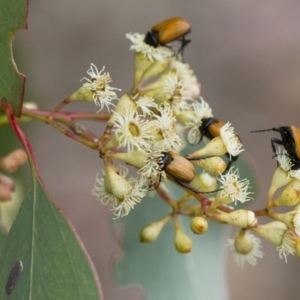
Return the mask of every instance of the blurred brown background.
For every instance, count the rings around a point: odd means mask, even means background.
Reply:
[[[298,82],[300,77],[300,4],[299,0],[247,1],[229,0],[225,1],[159,0],[146,1],[138,0],[111,0],[69,1],[50,0],[46,1],[30,1],[28,22],[29,30],[18,32],[13,46],[20,53],[17,61],[20,71],[28,75],[25,100],[37,102],[40,108],[51,110],[59,102],[78,88],[80,79],[84,77],[91,62],[95,63],[100,70],[104,65],[113,78],[112,86],[121,88],[124,93],[131,87],[133,53],[128,51],[130,44],[124,34],[128,32],[146,32],[153,25],[172,16],[182,16],[191,23],[192,31],[190,35],[192,42],[185,51],[185,60],[192,66],[202,85],[202,96],[210,103],[215,116],[231,121],[242,139],[246,150],[259,167],[259,179],[262,184],[261,192],[250,208],[263,208],[266,192],[275,166],[269,140],[275,133],[248,134],[250,130],[261,129],[285,125],[294,125],[300,127],[300,86]],[[50,193],[70,218],[92,258],[98,271],[103,287],[105,299],[144,300],[141,291],[132,289],[120,290],[115,287],[112,275],[108,273],[112,257],[121,251],[116,241],[109,232],[108,223],[111,217],[109,209],[96,201],[91,192],[96,173],[100,171],[101,165],[98,154],[63,136],[49,126],[33,121],[25,130],[33,145],[44,181]],[[288,264],[279,259],[276,249],[264,242],[265,258],[255,267],[247,265],[244,271],[240,271],[234,264],[229,254],[223,259],[227,261],[227,275],[231,299],[270,299],[274,300],[289,299],[298,299],[298,283],[300,263],[297,257],[288,257]],[[87,105],[71,104],[70,109],[87,109]],[[88,109],[96,111],[96,107],[91,104]],[[94,125],[94,131],[101,130]]]

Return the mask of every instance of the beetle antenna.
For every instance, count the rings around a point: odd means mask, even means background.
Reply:
[[[250,131],[250,133],[264,132],[269,131],[274,131],[279,132],[281,131],[277,128],[269,128],[271,129],[266,129],[260,130]]]
[[[223,188],[219,188],[221,189],[217,189],[213,191],[205,192],[198,191],[198,193],[204,194],[208,194],[220,191],[221,190],[223,190]]]

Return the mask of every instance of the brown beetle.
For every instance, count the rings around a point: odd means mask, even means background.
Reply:
[[[251,133],[258,132],[271,131],[275,131],[280,133],[281,137],[281,139],[275,138],[271,138],[271,144],[273,152],[276,156],[276,151],[275,144],[283,146],[287,152],[289,157],[291,160],[293,164],[292,169],[296,170],[300,168],[300,130],[298,127],[294,126],[282,126],[278,128],[272,128],[263,130],[251,131]]]
[[[214,118],[215,117],[211,117],[209,118],[203,118],[202,121],[200,128],[199,126],[200,136],[200,141],[202,140],[204,136],[211,140],[216,137],[220,136],[220,132],[221,128],[226,124],[223,120]],[[229,170],[230,167],[232,162],[234,162],[238,159],[238,155],[236,156],[232,156],[230,161],[229,161],[227,165],[226,170]],[[227,152],[226,156],[230,158],[229,154]],[[236,135],[239,140],[240,140],[239,136],[237,135]]]
[[[192,191],[195,193],[199,193],[200,192],[196,190],[189,186],[189,183],[194,179],[195,175],[195,170],[193,165],[190,161],[176,153],[172,151],[168,151],[170,152],[162,152],[163,156],[160,161],[160,163],[162,166],[162,170],[163,170],[175,180],[179,185]]]
[[[201,125],[199,128],[199,129],[201,136],[200,141],[202,140],[204,136],[208,138],[208,139],[212,139],[218,136],[220,136],[220,130],[225,124],[225,122],[219,119],[217,119],[213,117],[209,118],[203,118],[202,121]]]
[[[164,21],[158,24],[153,26],[150,31],[146,34],[144,42],[149,45],[155,48],[159,46],[166,46],[166,44],[176,40],[181,40],[181,49],[177,52],[182,52],[184,48],[191,40],[186,40],[184,36],[191,31],[191,27],[189,23],[184,19],[180,17],[176,17]]]

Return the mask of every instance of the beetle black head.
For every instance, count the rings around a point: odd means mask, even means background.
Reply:
[[[159,46],[158,37],[156,32],[152,32],[148,31],[146,35],[144,41],[147,44],[155,48],[157,48]]]

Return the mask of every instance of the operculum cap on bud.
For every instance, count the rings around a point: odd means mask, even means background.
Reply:
[[[270,242],[276,245],[276,246],[280,246],[282,243],[284,234],[285,234],[288,229],[286,225],[283,223],[279,221],[275,221],[262,225],[258,225],[250,229],[263,237]]]
[[[174,240],[177,251],[183,254],[188,253],[191,251],[192,247],[192,241],[186,234],[181,231],[183,230],[176,230],[175,233],[175,240]]]
[[[300,196],[300,182],[298,179],[294,178],[283,191],[276,200],[272,203],[273,207],[282,206],[291,206],[295,205],[299,202]]]
[[[156,222],[154,222],[146,226],[141,230],[140,237],[140,241],[143,242],[154,242],[158,237],[162,229],[170,219],[172,217],[169,215]]]
[[[250,211],[243,209],[239,209],[241,210],[237,210],[230,213],[221,213],[217,215],[216,214],[216,219],[220,221],[225,222],[232,225],[237,226],[241,228],[251,228],[257,224],[257,219],[255,218],[255,214],[251,211]]]
[[[225,171],[227,166],[225,162],[221,157],[216,156],[208,158],[195,160],[190,160],[193,164],[199,166],[205,170],[205,171],[214,176],[217,176],[221,174]],[[189,155],[187,158],[189,159]]]
[[[227,153],[227,149],[221,137],[216,137],[213,139],[205,145],[205,147],[188,155],[187,158],[190,159],[194,159],[207,156],[219,156],[223,155]]]
[[[208,228],[208,223],[206,219],[202,217],[198,216],[192,219],[190,223],[190,228],[192,232],[198,235],[202,234],[206,232]]]

